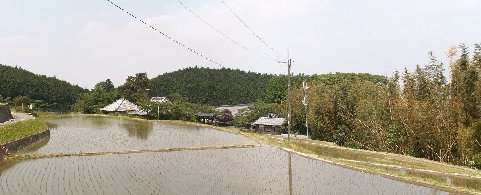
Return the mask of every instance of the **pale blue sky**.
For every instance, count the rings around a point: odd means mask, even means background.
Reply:
[[[481,42],[481,1],[473,0],[304,0],[225,0],[251,27],[276,49],[275,53],[266,48],[243,27],[218,0],[182,0],[214,26],[232,38],[258,53],[274,58],[285,58],[287,48],[295,60],[293,68],[294,73],[319,74],[334,72],[363,72],[386,75],[405,67],[412,68],[417,64],[427,64],[427,52],[431,50],[441,59],[445,60],[445,53],[451,44],[465,43],[470,45]],[[37,73],[57,77],[90,89],[97,82],[110,78],[117,85],[122,84],[127,76],[139,72],[147,72],[150,78],[162,73],[196,65],[214,68],[218,67],[180,47],[134,20],[104,0],[0,0],[0,64],[17,65]],[[229,68],[265,73],[282,74],[287,71],[284,66],[249,53],[228,41],[184,10],[176,0],[112,0],[163,31]]]

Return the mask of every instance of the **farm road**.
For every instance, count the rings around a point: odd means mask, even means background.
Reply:
[[[12,113],[12,114],[15,118],[15,119],[11,121],[7,121],[3,123],[0,123],[0,126],[5,125],[16,123],[22,121],[24,121],[34,119],[34,116],[31,115],[27,113]]]

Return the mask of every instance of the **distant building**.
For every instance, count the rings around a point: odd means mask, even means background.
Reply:
[[[165,103],[170,102],[167,97],[152,97],[150,101],[152,102],[161,103]]]
[[[239,112],[239,110],[243,109],[247,109],[248,107],[248,105],[242,104],[240,105],[234,105],[236,106],[230,105],[223,105],[219,107],[216,108],[216,110],[221,111],[228,110],[233,114],[231,115],[236,116]]]
[[[138,106],[123,98],[121,98],[113,103],[101,109],[104,113],[107,113],[116,112],[134,115],[139,115],[143,116],[149,114],[145,111],[141,110]]]
[[[254,130],[259,133],[271,134],[276,135],[280,135],[281,133],[281,129],[282,125],[286,122],[285,118],[279,118],[273,117],[272,115],[268,117],[261,117],[253,123],[254,127]]]
[[[195,115],[198,121],[206,124],[213,124],[215,121],[216,114],[214,113],[207,113],[199,112]]]

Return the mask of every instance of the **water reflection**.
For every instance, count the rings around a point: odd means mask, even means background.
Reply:
[[[77,117],[68,117],[57,119],[52,119],[48,121],[57,124],[57,128],[51,131],[50,140],[46,145],[32,152],[33,153],[68,153],[117,151],[151,149],[160,148],[209,146],[241,144],[256,144],[252,140],[236,135],[207,128],[202,128],[191,126],[163,124],[162,123],[141,121],[112,117],[103,117],[79,116]]]
[[[289,186],[289,194],[291,195],[293,194],[292,187],[292,154],[291,152],[287,152],[288,154],[288,170]]]
[[[135,137],[140,139],[147,140],[150,134],[152,133],[153,129],[153,124],[149,122],[140,122],[132,121],[134,122],[125,123],[121,125],[127,130],[129,136]]]
[[[4,163],[0,165],[0,194],[164,194],[431,194],[447,194],[438,190],[406,183],[333,165],[287,152],[274,147],[265,146],[254,148],[192,151],[147,153],[116,155],[53,158]],[[51,132],[50,140],[45,140],[31,147],[25,152],[40,153],[71,153],[95,151],[115,151],[175,147],[242,144],[254,143],[241,136],[204,128],[162,124],[111,118],[74,117],[53,121],[60,126]]]
[[[106,117],[89,117],[88,120],[93,124],[96,126],[101,127],[108,125],[110,125],[106,119]]]
[[[8,161],[4,160],[0,160],[0,176],[4,174],[3,173],[9,170],[10,169],[14,168],[14,167],[17,163],[17,161],[10,160]],[[4,186],[2,185],[0,185],[0,186]]]
[[[116,155],[54,158],[23,161],[15,166],[7,169],[0,174],[0,194],[153,194],[447,194],[437,190],[389,179],[379,176],[343,168],[316,160],[310,159],[272,147],[257,147],[255,148],[215,150],[205,150],[159,153],[147,153]]]
[[[34,152],[45,146],[50,140],[50,136],[49,136],[23,149],[18,152],[21,153],[25,153]],[[51,131],[53,130],[51,129],[50,129]]]

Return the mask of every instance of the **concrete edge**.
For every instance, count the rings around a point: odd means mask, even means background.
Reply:
[[[25,137],[21,139],[17,140],[1,145],[0,146],[0,160],[4,159],[4,155],[8,155],[10,153],[17,152],[24,148],[33,144],[45,138],[50,137],[50,129],[48,129],[44,131],[30,136]]]

